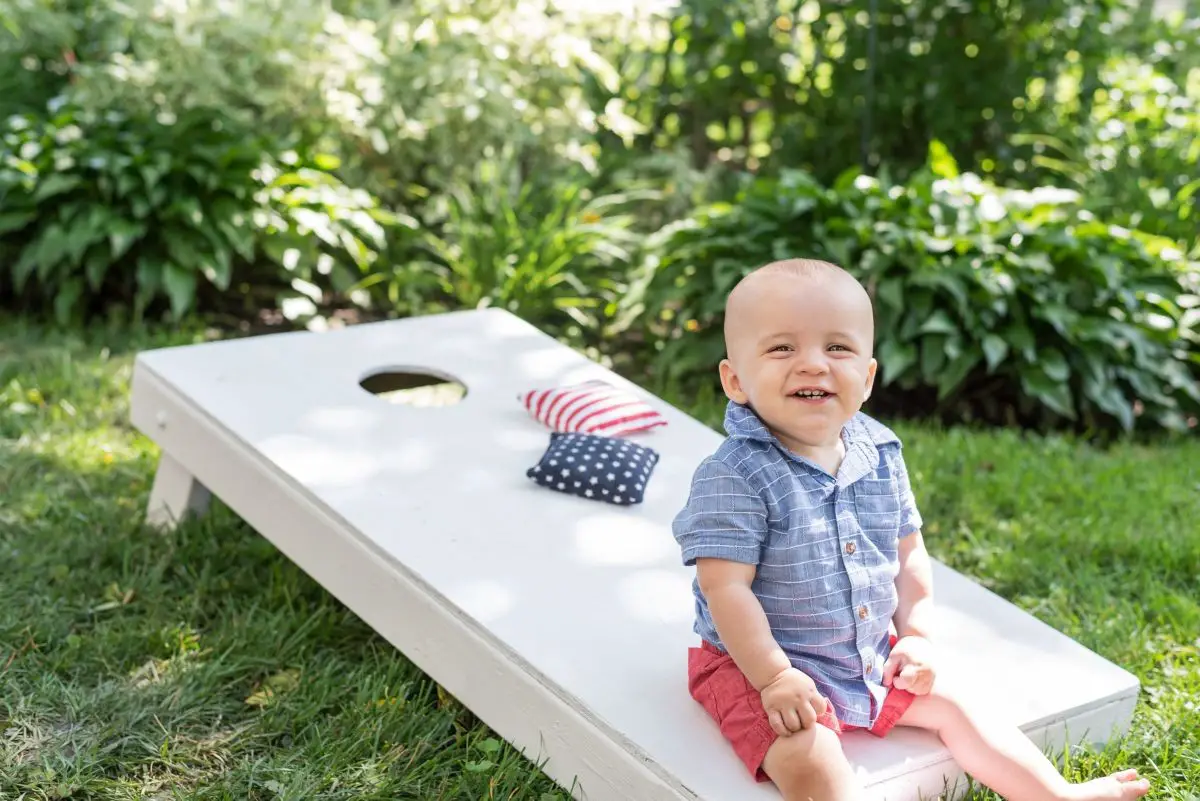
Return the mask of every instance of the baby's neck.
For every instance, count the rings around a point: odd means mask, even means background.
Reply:
[[[794,441],[785,443],[786,447],[794,453],[812,462],[822,468],[831,476],[836,476],[846,454],[845,445],[840,434],[832,442],[813,445]]]

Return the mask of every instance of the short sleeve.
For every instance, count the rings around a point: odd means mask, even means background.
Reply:
[[[900,518],[899,537],[903,538],[919,531],[924,524],[916,502],[905,461],[902,454],[897,454],[894,464],[896,483],[900,506]]]
[[[759,562],[767,531],[767,510],[761,498],[743,477],[720,461],[709,458],[698,467],[693,477],[687,503],[673,520],[673,533],[680,546],[684,565],[691,566],[701,557],[724,559],[753,565]]]

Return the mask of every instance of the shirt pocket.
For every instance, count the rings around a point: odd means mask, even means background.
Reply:
[[[901,519],[901,504],[896,480],[894,475],[873,480],[864,481],[857,485],[855,491],[855,508],[859,524],[865,536],[880,549],[892,550],[896,547]]]

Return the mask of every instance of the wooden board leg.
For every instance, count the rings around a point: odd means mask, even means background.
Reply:
[[[178,462],[165,452],[161,454],[149,500],[146,521],[150,526],[166,530],[172,529],[189,515],[202,516],[207,510],[211,496],[209,490],[205,487]]]

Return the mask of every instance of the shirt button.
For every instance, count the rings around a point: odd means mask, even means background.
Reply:
[[[868,608],[864,605],[859,608],[858,612],[860,619],[865,620],[867,619],[869,613]]]
[[[864,675],[869,676],[872,672],[873,668],[873,664],[872,660],[868,659],[865,663],[864,668]]]
[[[854,554],[856,550],[856,544],[852,541],[846,544],[845,549],[846,554]]]

